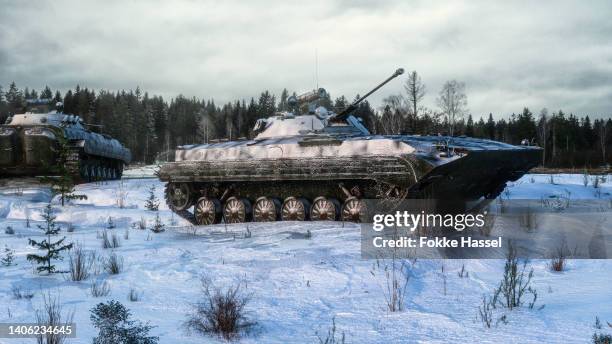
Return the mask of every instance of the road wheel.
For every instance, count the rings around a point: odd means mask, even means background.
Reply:
[[[281,204],[279,200],[275,198],[270,198],[265,196],[257,199],[254,206],[253,213],[253,217],[255,222],[271,222],[276,221],[280,218],[280,214]]]
[[[209,225],[213,224],[220,223],[222,216],[222,210],[221,203],[217,198],[213,198],[201,197],[197,202],[195,208],[195,214],[196,222],[200,225]]]
[[[344,203],[342,207],[341,213],[341,217],[342,221],[355,222],[364,222],[366,214],[366,208],[365,203],[361,200],[355,197],[349,197]]]
[[[303,221],[308,219],[310,207],[310,203],[306,199],[302,198],[298,198],[291,196],[286,199],[283,203],[281,210],[281,217],[283,221]]]
[[[235,223],[246,222],[250,219],[251,211],[252,210],[250,201],[244,198],[230,197],[225,203],[223,210],[223,214],[225,223]]]
[[[166,200],[168,205],[172,210],[179,211],[186,210],[192,206],[192,200],[190,188],[189,184],[185,183],[169,183],[166,188]]]
[[[316,221],[322,221],[326,220],[333,221],[337,219],[340,212],[340,206],[337,200],[321,196],[314,200],[310,212],[310,216],[311,220]]]

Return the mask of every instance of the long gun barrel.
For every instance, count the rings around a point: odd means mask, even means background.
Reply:
[[[343,120],[347,118],[349,114],[355,110],[360,102],[364,100],[369,96],[375,92],[390,81],[400,75],[404,73],[404,68],[398,68],[392,75],[363,96],[358,99],[352,103],[346,108],[335,116],[333,119],[336,120]]]

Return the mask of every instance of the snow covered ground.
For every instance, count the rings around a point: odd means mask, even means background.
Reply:
[[[0,267],[0,322],[33,322],[35,309],[40,309],[44,293],[59,296],[65,311],[73,311],[78,337],[69,343],[90,343],[96,332],[89,321],[90,309],[98,303],[115,298],[130,309],[135,319],[151,322],[161,343],[217,343],[220,339],[186,334],[183,325],[192,304],[200,299],[200,279],[207,276],[216,286],[228,286],[240,281],[252,298],[247,308],[259,326],[254,333],[241,339],[241,343],[319,343],[315,332],[326,333],[335,317],[338,332],[345,332],[347,343],[590,343],[595,317],[612,322],[612,263],[608,260],[572,260],[566,272],[556,273],[549,270],[547,261],[531,261],[534,271],[533,283],[538,292],[537,309],[520,308],[512,311],[495,310],[495,318],[506,315],[507,323],[486,329],[477,317],[482,295],[491,293],[502,277],[504,261],[500,260],[419,260],[410,263],[408,286],[404,311],[391,313],[386,310],[384,292],[387,282],[384,276],[385,261],[378,262],[360,259],[360,227],[354,224],[281,222],[272,224],[249,224],[250,237],[245,237],[247,224],[199,228],[197,235],[190,233],[184,220],[174,217],[162,202],[159,214],[169,230],[159,234],[134,228],[134,224],[144,218],[150,226],[156,214],[143,208],[149,187],[155,184],[157,196],[162,199],[163,185],[155,179],[130,179],[126,181],[79,185],[77,193],[88,195],[88,199],[63,208],[53,199],[54,210],[68,240],[106,257],[113,251],[124,259],[125,271],[115,276],[103,272],[82,282],[71,282],[64,275],[38,276],[25,256],[36,251],[28,245],[28,238],[40,237],[41,212],[51,197],[47,189],[31,181],[4,181],[0,187],[0,255],[6,246],[16,251],[16,266]],[[611,198],[612,178],[608,177],[597,192],[591,185],[584,187],[582,175],[555,175],[551,184],[549,175],[528,175],[511,185],[501,197],[534,199],[569,193],[571,198]],[[98,234],[107,227],[109,216],[114,223],[122,245],[114,250],[103,249]],[[112,291],[108,297],[95,298],[90,295],[90,285],[95,280],[107,280]],[[32,300],[14,299],[11,290],[15,287],[34,292]],[[142,299],[136,303],[127,300],[131,288],[141,293]],[[33,340],[14,340],[0,339],[0,343],[29,343]],[[470,273],[468,277],[460,278],[457,274],[463,267]],[[75,226],[74,232],[65,232],[68,221]],[[16,231],[13,235],[6,234],[4,230],[9,226]],[[65,260],[58,265],[64,270],[68,265]],[[31,219],[31,228],[26,227],[26,217]],[[310,239],[304,235],[308,230],[313,234]],[[124,199],[123,209],[117,202]]]

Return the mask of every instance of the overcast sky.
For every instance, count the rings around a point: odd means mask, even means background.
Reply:
[[[284,87],[299,93],[316,87],[314,51],[318,51],[318,83],[336,97],[343,94],[352,99],[356,93],[363,93],[400,67],[419,72],[427,88],[425,104],[435,108],[435,99],[444,81],[454,79],[466,82],[469,110],[477,117],[490,113],[506,115],[527,106],[537,113],[541,108],[608,117],[612,114],[612,2],[514,1],[376,1],[364,0],[314,1],[110,1],[34,1],[0,0],[0,84],[6,88],[13,79],[21,87],[41,88],[45,85],[64,90],[79,84],[84,87],[113,90],[140,87],[150,93],[171,97],[181,93],[188,96],[213,98],[218,102],[254,96],[266,88],[278,95]],[[372,96],[372,104],[379,106],[383,97],[401,91],[405,75]]]

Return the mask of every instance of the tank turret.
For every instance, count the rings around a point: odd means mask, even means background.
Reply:
[[[261,119],[257,121],[253,131],[256,134],[255,139],[290,136],[291,135],[322,134],[326,133],[326,128],[331,127],[331,132],[337,132],[343,129],[344,133],[351,133],[355,135],[369,135],[369,131],[363,126],[359,120],[351,115],[360,103],[383,86],[393,79],[403,74],[404,70],[400,67],[391,76],[361,97],[337,114],[329,110],[322,106],[317,105],[320,100],[328,98],[329,96],[325,89],[321,88],[303,94],[297,97],[292,96],[288,99],[288,103],[297,105],[294,112],[280,112],[273,116],[265,119]]]
[[[166,201],[173,211],[196,224],[204,225],[222,222],[330,220],[359,221],[365,213],[364,199],[377,199],[391,196],[399,198],[433,198],[441,201],[442,206],[459,211],[465,210],[468,204],[487,202],[499,195],[508,181],[517,179],[541,161],[541,150],[536,147],[515,146],[483,139],[409,135],[372,135],[353,114],[359,103],[404,72],[400,67],[388,78],[344,109],[336,113],[318,105],[328,95],[323,88],[288,99],[291,110],[276,113],[255,123],[253,139],[190,145],[177,147],[175,161],[164,164],[159,171],[159,178],[166,183]]]

